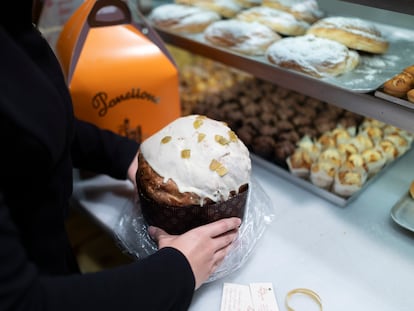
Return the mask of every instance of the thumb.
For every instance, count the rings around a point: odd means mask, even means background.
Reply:
[[[148,231],[149,234],[152,239],[158,243],[161,237],[161,236],[165,235],[169,235],[162,229],[154,226],[149,226]]]

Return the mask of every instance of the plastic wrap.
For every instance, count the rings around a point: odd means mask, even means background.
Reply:
[[[256,180],[252,179],[249,190],[245,214],[241,226],[239,230],[239,234],[232,246],[232,248],[221,264],[206,282],[210,282],[221,278],[237,270],[244,264],[254,248],[257,242],[263,234],[267,226],[273,221],[276,216],[276,211],[270,199]],[[147,231],[147,225],[141,213],[139,201],[135,198],[131,198],[124,207],[115,230],[115,236],[121,248],[127,253],[137,259],[142,259],[152,254],[158,250],[157,245],[150,237]]]

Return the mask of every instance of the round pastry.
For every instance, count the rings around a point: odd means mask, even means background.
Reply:
[[[371,148],[364,150],[361,154],[365,162],[367,168],[368,176],[372,176],[379,172],[386,163],[387,159],[383,154],[379,148]]]
[[[308,29],[307,33],[320,37],[337,41],[347,46],[348,48],[376,54],[381,54],[387,51],[389,44],[387,40],[382,35],[375,25],[367,21],[358,18],[337,16],[327,17],[316,22]]]
[[[338,151],[342,154],[347,158],[352,155],[358,153],[358,150],[356,146],[350,143],[339,143],[337,146]]]
[[[310,181],[317,187],[329,190],[334,181],[335,174],[339,167],[333,162],[326,160],[321,160],[312,164],[310,171]]]
[[[367,179],[367,174],[365,170],[361,168],[349,169],[345,168],[341,168],[336,172],[332,189],[333,192],[341,196],[345,197],[349,197],[361,189]]]
[[[309,23],[313,23],[319,19],[323,16],[323,12],[319,8],[318,4],[316,0],[263,0],[262,3],[263,6],[267,6],[293,14],[297,19],[305,21]]]
[[[385,137],[390,135],[401,136],[405,141],[406,139],[407,143],[411,145],[411,144],[414,139],[414,134],[393,125],[388,124],[384,126],[383,131],[383,137]]]
[[[362,169],[366,171],[368,171],[365,161],[361,154],[355,153],[350,155],[349,155],[345,162],[343,164],[341,168],[352,170],[357,169]]]
[[[383,131],[382,128],[373,126],[366,126],[360,130],[360,134],[367,135],[371,140],[374,144],[375,144],[381,141],[383,135]]]
[[[353,137],[349,140],[349,143],[354,145],[360,153],[366,150],[374,147],[374,143],[370,137],[365,133],[359,133],[359,134]]]
[[[404,72],[400,72],[397,76],[405,80],[412,85],[414,85],[414,75],[410,73],[407,71],[402,71]]]
[[[300,148],[297,148],[293,153],[293,154],[287,157],[286,162],[288,166],[290,172],[294,175],[301,178],[305,178],[309,177],[310,169],[312,165],[316,158],[314,158],[309,150],[304,149]]]
[[[235,216],[243,218],[251,172],[251,162],[248,149],[238,138],[234,132],[224,123],[199,115],[190,115],[177,119],[147,139],[141,144],[138,159],[138,170],[136,176],[137,187],[142,211],[144,218],[150,225],[155,225],[162,228],[172,234],[179,234],[193,228],[222,218]]]
[[[363,130],[368,127],[377,127],[382,129],[387,125],[383,122],[375,119],[369,118],[365,118],[363,122],[362,122],[360,126],[360,130]]]
[[[404,69],[403,71],[408,73],[412,75],[413,77],[414,75],[414,65],[410,65],[412,66],[409,66],[405,68]]]
[[[340,167],[344,160],[344,155],[339,152],[340,151],[335,148],[329,148],[322,151],[319,156],[319,162],[330,162],[336,166],[338,168]]]
[[[331,133],[335,140],[336,144],[336,145],[344,143],[348,143],[352,136],[353,137],[355,134],[355,128],[351,128],[347,129],[341,127],[337,127],[331,131]]]
[[[401,72],[392,78],[386,81],[383,86],[383,91],[388,94],[397,97],[404,97],[407,93],[412,87],[414,82],[414,78],[410,73],[406,72]]]
[[[289,37],[278,41],[272,44],[266,52],[267,59],[272,63],[282,67],[294,70],[316,77],[337,76],[352,70],[359,64],[359,53],[349,49],[339,42],[328,39],[316,37],[312,35],[304,35],[306,36]]]
[[[256,21],[265,25],[269,27],[273,30],[283,35],[291,36],[295,36],[304,34],[308,28],[309,24],[303,21],[297,20],[292,14],[282,11],[268,7],[262,6],[259,6],[244,10],[236,16],[237,19],[249,22],[253,22]]]
[[[414,89],[411,89],[411,90],[407,92],[407,97],[410,102],[414,103]]]
[[[393,142],[389,140],[380,140],[378,144],[378,148],[383,154],[386,159],[387,164],[388,163],[391,162],[395,159],[400,155],[400,152]]]
[[[384,135],[384,140],[391,141],[397,149],[399,154],[400,155],[404,154],[410,147],[410,143],[408,139],[405,137],[397,133],[390,133],[392,134],[388,134]]]
[[[199,7],[217,12],[217,13],[223,17],[227,18],[231,18],[233,17],[242,10],[242,8],[236,1],[230,0],[193,0],[192,3],[193,6]]]
[[[297,147],[293,153],[286,158],[286,163],[291,173],[296,176],[303,178],[308,178],[312,164],[316,161],[319,155],[320,151],[319,145],[315,144],[309,136],[305,136],[297,142]]]
[[[221,19],[220,15],[215,12],[180,4],[166,4],[155,8],[147,18],[157,27],[182,33],[196,33],[203,32],[206,27],[213,22]]]
[[[409,193],[412,199],[413,198],[414,200],[414,181],[412,181],[409,188]]]
[[[317,143],[320,147],[321,149],[325,149],[332,148],[336,147],[336,141],[335,139],[329,131],[325,132],[317,139]]]
[[[208,26],[204,32],[204,35],[207,40],[217,46],[227,48],[236,52],[248,55],[264,55],[266,50],[272,43],[281,39],[279,35],[266,26],[256,22],[251,23],[239,20],[229,19],[231,20],[223,20],[215,22]]]

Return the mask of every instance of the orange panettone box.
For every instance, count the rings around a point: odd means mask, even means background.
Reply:
[[[141,23],[133,23],[130,11],[126,3],[120,0],[87,0],[78,8],[65,25],[57,41],[56,51],[67,80],[73,103],[75,115],[80,119],[93,123],[100,127],[134,139],[139,142],[151,135],[181,115],[178,73],[175,64],[159,37],[140,14]]]

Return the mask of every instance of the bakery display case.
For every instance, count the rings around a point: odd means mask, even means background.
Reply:
[[[289,169],[287,160],[304,136],[319,140],[337,125],[341,127],[359,127],[370,118],[399,127],[411,133],[413,112],[410,102],[400,106],[382,96],[378,96],[378,90],[385,81],[404,68],[414,63],[414,30],[407,27],[412,17],[408,15],[395,20],[395,24],[384,23],[384,11],[352,5],[332,1],[320,1],[320,6],[328,16],[341,15],[356,16],[373,20],[390,42],[388,50],[385,54],[361,53],[361,62],[355,70],[338,76],[318,78],[272,65],[264,56],[251,56],[219,47],[206,40],[199,32],[195,34],[186,34],[162,28],[156,28],[165,41],[173,47],[173,53],[177,59],[176,47],[207,61],[195,63],[191,69],[180,67],[183,82],[182,95],[183,113],[199,113],[228,122],[250,149],[255,162],[324,198],[340,206],[348,205],[360,192],[343,195],[338,195],[342,190],[333,191],[333,186],[325,187],[323,183],[318,186],[313,177],[300,178]],[[197,74],[206,77],[203,85],[204,97],[201,91],[194,89],[194,85],[199,85]],[[379,178],[380,173],[364,181],[362,189],[366,188],[374,178]],[[233,77],[220,77],[220,73],[227,70]],[[224,87],[232,78],[235,85],[228,84]],[[411,135],[409,135],[407,148],[411,143]],[[387,162],[385,169],[393,164]],[[224,66],[212,65],[215,62]],[[384,128],[374,130],[383,132]],[[221,89],[216,88],[222,82]],[[192,74],[193,79],[186,79]],[[388,125],[386,131],[393,127]]]
[[[340,206],[345,206],[359,194],[350,195],[349,190],[345,191],[338,180],[334,186],[333,178],[325,178],[318,168],[317,158],[333,160],[337,155],[338,161],[341,155],[349,156],[349,163],[345,162],[346,167],[366,161],[367,168],[382,168],[369,175],[369,179],[364,184],[364,188],[397,160],[404,156],[412,141],[412,135],[405,131],[359,115],[333,105],[278,86],[272,83],[258,79],[209,60],[200,58],[183,65],[180,55],[183,53],[172,49],[174,57],[180,60],[182,106],[184,114],[194,113],[225,121],[248,147],[255,162],[299,185],[306,188]],[[323,168],[335,168],[336,166],[318,164]],[[187,55],[187,61],[194,58]]]
[[[269,142],[261,139],[253,153],[253,177],[263,188],[275,210],[274,220],[268,225],[249,258],[240,269],[213,282],[203,285],[194,295],[190,311],[219,310],[224,283],[248,284],[252,282],[272,282],[280,311],[287,309],[283,305],[287,293],[294,288],[307,288],[317,292],[321,299],[323,308],[339,311],[346,310],[411,311],[414,303],[411,287],[414,273],[414,220],[412,209],[414,200],[407,194],[410,183],[414,176],[413,149],[407,150],[405,154],[368,183],[363,192],[349,200],[310,186],[309,182],[299,179],[293,181],[287,169],[264,160],[255,154],[265,149]],[[374,119],[414,133],[414,110],[408,105],[400,105],[375,95],[376,90],[389,78],[408,65],[414,64],[412,60],[413,18],[404,7],[391,11],[381,9],[377,2],[367,1],[372,7],[350,3],[358,1],[337,1],[321,0],[320,4],[328,13],[363,17],[383,25],[386,31],[404,44],[394,51],[403,55],[392,59],[408,61],[394,66],[388,66],[393,62],[379,62],[386,65],[386,70],[372,79],[365,79],[369,86],[356,84],[351,88],[340,81],[326,81],[274,66],[256,57],[248,57],[207,44],[195,36],[186,36],[159,29],[159,34],[172,49],[179,49],[195,56],[197,64],[180,73],[184,76],[189,74],[188,83],[181,86],[186,104],[182,113],[200,112],[204,105],[203,93],[207,89],[225,97],[226,106],[219,106],[223,98],[209,96],[209,106],[219,105],[215,112],[220,119],[226,114],[237,116],[236,111],[240,109],[240,101],[236,103],[230,90],[234,88],[243,89],[248,111],[254,112],[258,105],[248,105],[247,96],[258,97],[258,84],[260,88],[259,96],[265,93],[287,98],[298,109],[305,105],[296,105],[295,101],[308,103],[329,111],[341,122],[363,122],[364,118]],[[90,179],[74,181],[74,204],[79,205],[107,230],[116,236],[125,209],[133,209],[135,205],[132,185],[102,176],[96,176]],[[297,310],[309,310],[309,301],[298,301]],[[297,126],[302,127],[308,120],[297,118]],[[260,125],[260,120],[251,120],[252,124]],[[264,108],[266,118],[270,115],[268,108]],[[136,232],[132,232],[132,240],[136,242]],[[389,3],[378,1],[385,8]],[[180,68],[181,59],[175,58]],[[269,127],[261,131],[273,131]],[[368,65],[378,65],[373,62]]]

